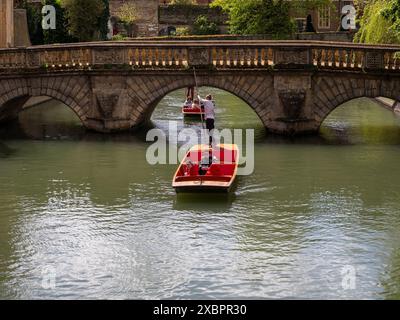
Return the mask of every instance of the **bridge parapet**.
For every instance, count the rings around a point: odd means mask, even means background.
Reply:
[[[124,66],[135,69],[185,69],[195,66],[201,68],[230,69],[238,69],[249,68],[258,69],[305,68],[355,70],[369,69],[374,70],[400,70],[400,60],[395,53],[400,52],[400,46],[373,46],[313,41],[242,41],[156,42],[130,42],[102,42],[29,47],[30,48],[7,49],[0,50],[0,70],[25,69],[29,70],[41,68],[71,70],[83,68],[97,68],[117,66]]]

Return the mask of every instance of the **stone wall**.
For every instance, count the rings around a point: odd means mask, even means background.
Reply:
[[[136,23],[137,31],[137,36],[158,36],[158,12],[159,0],[110,0],[110,12],[112,16],[116,16],[116,14],[121,6],[122,5],[127,2],[131,2],[135,4],[138,11],[138,19]]]
[[[167,34],[166,30],[170,27],[192,27],[194,23],[198,16],[203,15],[207,16],[210,22],[213,22],[218,25],[221,32],[222,33],[227,31],[227,26],[226,22],[228,19],[227,15],[223,13],[220,8],[211,8],[207,6],[198,5],[194,6],[184,6],[171,5],[167,6],[159,6],[159,28],[160,34]]]
[[[172,5],[168,6],[159,6],[159,24],[193,24],[197,17],[201,15],[206,15],[210,21],[220,25],[226,24],[228,18],[226,14],[224,14],[220,8],[211,8],[207,6],[202,6],[198,5],[194,6],[182,6]]]

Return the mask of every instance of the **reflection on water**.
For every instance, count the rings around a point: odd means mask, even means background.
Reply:
[[[72,112],[53,101],[25,112],[13,129],[2,129],[0,148],[0,298],[323,298],[400,298],[400,207],[399,172],[400,119],[366,99],[355,100],[334,111],[324,124],[319,137],[284,138],[267,135],[256,115],[242,101],[215,89],[218,108],[218,127],[256,128],[256,169],[253,175],[240,178],[235,193],[230,195],[176,195],[170,185],[176,166],[149,166],[145,160],[146,147],[144,133],[106,136],[85,132]],[[153,116],[153,126],[167,128],[167,120],[177,120],[180,127],[202,127],[197,123],[183,121],[179,111],[184,93],[176,92],[163,99]],[[356,269],[356,288],[349,290],[343,289],[343,271],[346,265]],[[55,271],[56,288],[49,290],[42,286],[43,278]]]
[[[369,99],[364,98],[355,100],[342,106],[334,111],[324,123],[321,131],[322,137],[329,141],[339,144],[400,144],[400,125],[399,116],[385,109]]]

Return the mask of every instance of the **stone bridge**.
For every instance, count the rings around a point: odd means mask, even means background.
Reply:
[[[269,131],[281,134],[294,134],[318,131],[321,124],[331,111],[347,101],[361,97],[386,97],[398,101],[400,96],[400,61],[397,57],[400,46],[372,46],[326,42],[278,41],[232,41],[172,42],[133,41],[129,42],[100,42],[43,46],[0,50],[0,123],[17,117],[27,99],[34,96],[48,96],[64,103],[76,113],[86,128],[101,132],[136,129],[146,122],[161,99],[171,91],[194,85],[193,68],[196,68],[199,85],[220,88],[238,96],[254,110]]]

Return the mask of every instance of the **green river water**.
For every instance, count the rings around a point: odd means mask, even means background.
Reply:
[[[319,136],[290,139],[268,135],[251,109],[237,98],[219,90],[209,89],[214,93],[218,107],[217,128],[255,128],[255,170],[252,175],[240,177],[235,192],[230,195],[177,195],[170,186],[176,165],[151,166],[147,163],[145,133],[106,135],[85,132],[71,110],[55,101],[24,111],[19,122],[1,129],[0,138],[0,299],[76,299],[97,298],[124,299],[289,298],[400,299],[400,117],[367,99],[354,100],[336,109],[325,121]],[[168,129],[168,120],[178,121],[179,126],[200,128],[199,123],[183,121],[180,111],[183,92],[177,91],[164,98],[153,114],[154,127]]]

